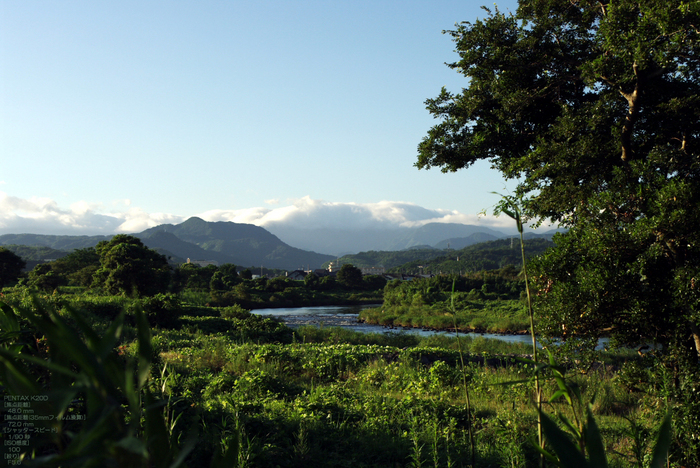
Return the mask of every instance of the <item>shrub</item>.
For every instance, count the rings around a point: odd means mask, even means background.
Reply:
[[[182,315],[182,309],[180,301],[176,295],[170,294],[162,294],[162,293],[151,297],[147,297],[139,300],[134,301],[130,309],[132,314],[136,307],[140,307],[145,314],[150,326],[153,327],[157,326],[163,328],[174,328],[178,325],[180,316]]]
[[[221,317],[229,319],[233,318],[238,319],[244,319],[250,317],[250,311],[243,308],[237,304],[232,305],[221,309],[220,313]]]

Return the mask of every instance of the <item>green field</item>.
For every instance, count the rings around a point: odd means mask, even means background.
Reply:
[[[71,395],[83,410],[66,403],[66,413],[86,411],[86,422],[56,421],[48,425],[59,434],[33,438],[25,455],[65,457],[60,466],[87,466],[84,455],[102,466],[128,458],[137,466],[159,466],[183,453],[185,466],[316,467],[352,467],[469,466],[473,458],[477,466],[538,466],[538,455],[529,440],[537,435],[531,367],[514,359],[529,352],[527,347],[482,339],[421,338],[399,333],[382,335],[306,327],[294,331],[273,320],[251,314],[239,307],[218,308],[195,305],[177,300],[52,295],[33,299],[29,294],[9,293],[4,298],[19,315],[19,333],[3,335],[3,379],[6,395],[23,388],[12,376],[11,367],[24,368],[42,392]],[[630,466],[648,456],[654,429],[662,419],[667,404],[650,377],[654,367],[637,355],[605,355],[585,368],[570,367],[567,383],[579,385],[584,403],[595,399],[592,407],[612,466]],[[70,377],[22,358],[12,346],[23,344],[22,354],[69,367]],[[151,325],[150,349],[137,339],[140,307]],[[563,398],[544,406],[545,413],[573,416],[572,409]],[[123,387],[139,368],[147,371],[142,389]],[[550,372],[544,372],[544,394],[547,399],[559,389]],[[127,310],[121,332],[109,327],[120,320],[122,308]],[[5,307],[3,323],[12,315]],[[65,330],[58,334],[56,328],[65,322]],[[193,436],[198,441],[193,448],[188,442]],[[83,358],[100,354],[100,360]]]

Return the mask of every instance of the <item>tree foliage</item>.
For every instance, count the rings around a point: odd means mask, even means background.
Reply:
[[[23,259],[8,249],[0,246],[0,287],[6,286],[14,282],[19,278],[26,263]]]
[[[340,284],[349,288],[358,288],[363,285],[362,272],[360,269],[350,264],[346,264],[341,267],[336,276],[337,280]]]
[[[520,178],[515,196],[524,200],[525,213],[539,221],[550,219],[571,228],[567,234],[555,237],[556,247],[534,264],[539,292],[542,331],[554,335],[596,337],[607,332],[620,344],[637,345],[652,341],[662,344],[667,364],[692,375],[700,357],[700,80],[700,2],[675,0],[577,0],[522,0],[515,14],[507,15],[496,10],[475,23],[460,23],[451,34],[460,59],[449,65],[469,79],[468,86],[456,95],[444,89],[437,98],[426,101],[428,110],[439,120],[420,144],[417,167],[453,171],[471,166],[476,161],[487,160],[508,178]],[[700,409],[695,402],[696,417],[700,420]],[[691,431],[686,440],[700,437]],[[697,465],[697,457],[686,461]]]
[[[451,31],[460,59],[449,66],[468,77],[470,85],[457,95],[444,89],[437,98],[426,101],[428,110],[440,121],[419,144],[418,168],[441,167],[443,171],[455,171],[486,158],[508,178],[521,177],[516,195],[524,197],[526,213],[539,220],[550,219],[572,228],[568,234],[558,237],[556,249],[538,263],[542,292],[551,319],[546,330],[561,333],[562,326],[571,333],[599,334],[607,328],[626,344],[650,339],[691,349],[690,335],[695,336],[700,354],[697,278],[700,279],[699,211],[700,63],[699,47],[700,3],[677,1],[566,1],[536,0],[521,3],[514,16],[496,11],[473,23],[462,23]]]
[[[94,284],[103,287],[112,294],[121,294],[131,296],[148,296],[167,291],[170,272],[166,257],[144,246],[140,239],[127,235],[116,235],[109,241],[102,241],[94,248],[100,259],[100,268],[94,273]]]
[[[51,263],[42,263],[35,266],[27,275],[27,281],[28,285],[36,288],[45,292],[50,292],[55,290],[60,286],[67,284],[67,281],[65,277],[58,274],[53,270]]]
[[[236,271],[236,266],[233,264],[225,264],[220,267],[217,270],[211,277],[210,282],[210,290],[231,290],[239,281],[238,275]]]
[[[51,269],[57,275],[65,277],[69,284],[80,286],[90,286],[94,273],[99,269],[100,263],[100,257],[92,246],[88,248],[78,249],[71,252],[67,255],[51,263]]]

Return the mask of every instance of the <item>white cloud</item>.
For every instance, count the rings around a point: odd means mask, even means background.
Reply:
[[[430,223],[447,223],[480,224],[485,226],[503,228],[514,228],[512,220],[490,216],[468,215],[455,211],[425,208],[415,204],[406,202],[384,201],[363,204],[330,202],[312,199],[308,196],[292,201],[291,205],[275,208],[265,208],[261,207],[238,210],[211,210],[197,215],[203,219],[210,221],[230,221],[240,223],[248,223],[270,228],[292,227],[298,229],[310,229],[331,228],[356,230],[369,228],[380,229],[390,229],[400,227],[415,227]]]
[[[139,232],[150,227],[165,223],[179,223],[186,218],[162,213],[147,213],[138,208],[132,208],[125,212],[105,212],[103,204],[81,201],[71,204],[68,209],[61,209],[53,199],[34,197],[27,199],[10,196],[4,192],[0,192],[0,233],[69,234],[73,235],[92,234],[112,234],[122,232]],[[121,201],[120,205],[128,205]]]
[[[392,201],[382,201],[374,203],[340,203],[313,199],[308,196],[292,201],[289,205],[272,208],[258,207],[235,210],[214,209],[195,215],[209,221],[228,221],[258,225],[278,232],[287,227],[297,229],[391,229],[399,227],[415,227],[430,223],[453,223],[474,224],[501,229],[513,229],[513,221],[505,217],[497,218],[492,216],[482,217],[442,209],[428,209],[412,203]],[[59,207],[55,201],[48,198],[34,197],[26,199],[11,196],[0,190],[0,234],[11,233],[60,234],[98,234],[135,233],[165,223],[176,224],[185,220],[188,216],[165,213],[150,213],[132,205],[130,200],[124,199],[110,203],[111,208],[106,208],[104,204],[85,201],[74,202],[67,209]]]
[[[148,213],[139,208],[133,208],[124,213],[120,214],[124,221],[116,228],[116,232],[123,233],[135,233],[140,232],[152,227],[163,224],[178,224],[184,221],[185,217],[164,213]]]

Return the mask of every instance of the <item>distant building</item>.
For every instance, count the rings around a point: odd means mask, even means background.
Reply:
[[[296,280],[302,280],[306,277],[307,273],[301,270],[295,270],[293,271],[288,273],[287,276],[289,279]]]
[[[219,265],[218,261],[210,260],[192,260],[189,258],[187,258],[187,263],[193,264],[197,265],[201,267],[205,267],[211,265],[217,266]]]
[[[361,271],[363,275],[384,275],[385,271],[385,267],[368,267],[366,268],[360,268]]]

